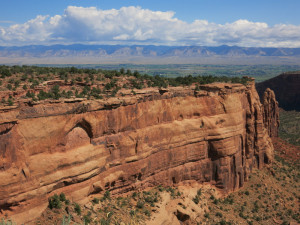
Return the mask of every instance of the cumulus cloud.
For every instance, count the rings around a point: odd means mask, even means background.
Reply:
[[[0,45],[52,44],[56,43],[67,44],[75,43],[96,44],[147,44],[170,45],[199,45],[216,46],[225,44],[229,45],[269,47],[300,47],[300,26],[285,24],[279,24],[272,26],[262,22],[253,22],[246,20],[239,20],[232,23],[218,24],[203,20],[196,20],[190,23],[177,19],[174,12],[169,11],[165,12],[148,10],[137,7],[123,7],[120,9],[103,10],[92,7],[81,7],[69,6],[62,15],[56,15],[52,17],[40,15],[34,19],[30,20],[23,24],[16,24],[9,27],[0,27]]]

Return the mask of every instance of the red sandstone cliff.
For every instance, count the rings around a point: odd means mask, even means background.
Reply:
[[[267,88],[264,93],[263,102],[264,109],[263,111],[263,115],[264,123],[270,137],[278,137],[279,119],[279,112],[278,103],[276,100],[274,91],[270,90],[272,89]]]
[[[36,105],[29,107],[22,107],[0,114],[0,208],[2,215],[7,214],[18,222],[25,222],[39,215],[47,206],[47,198],[55,193],[64,192],[69,197],[77,201],[84,200],[87,196],[106,190],[114,192],[125,192],[133,189],[160,184],[170,185],[186,180],[195,180],[201,182],[212,182],[227,192],[241,188],[254,166],[259,168],[273,160],[273,147],[268,132],[272,133],[274,120],[264,118],[277,108],[267,106],[271,100],[266,101],[261,105],[253,82],[246,87],[240,84],[213,84],[201,86],[201,91],[196,92],[186,88],[171,88],[165,91],[153,90],[143,90],[135,96],[111,99],[107,101],[90,101]],[[267,121],[266,128],[263,121]],[[268,109],[268,113],[263,112]]]

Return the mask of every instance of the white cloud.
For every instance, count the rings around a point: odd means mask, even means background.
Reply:
[[[30,20],[23,24],[16,24],[9,27],[0,27],[0,45],[52,44],[56,43],[69,44],[73,43],[126,44],[151,44],[174,45],[201,45],[214,46],[226,44],[229,45],[271,47],[300,47],[300,26],[285,24],[279,24],[272,26],[262,22],[253,22],[246,20],[239,20],[232,23],[220,24],[213,23],[205,20],[196,20],[190,23],[177,19],[174,12],[170,12],[153,11],[136,7],[123,7],[120,9],[103,10],[92,7],[85,8],[81,7],[69,6],[62,15],[56,15],[52,17],[39,15],[34,19]]]

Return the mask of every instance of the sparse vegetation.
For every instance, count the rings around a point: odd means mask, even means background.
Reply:
[[[208,207],[210,209],[203,215],[202,224],[228,224],[229,222],[232,224],[274,224],[275,222],[281,224],[287,223],[288,225],[291,221],[300,223],[299,204],[296,202],[300,199],[299,190],[299,163],[293,163],[276,156],[276,160],[270,168],[265,168],[261,170],[254,170],[250,178],[240,190],[231,194],[225,198],[218,199],[214,195],[210,195]],[[295,195],[298,200],[294,199]],[[210,215],[214,215],[214,217],[208,216]]]
[[[168,194],[171,200],[190,198],[196,205],[195,207],[203,208],[203,214],[199,214],[195,221],[190,218],[191,222],[198,224],[274,224],[274,221],[279,224],[288,224],[291,222],[300,222],[299,206],[298,202],[300,198],[299,191],[299,164],[288,161],[276,155],[276,159],[272,166],[259,170],[254,169],[249,179],[241,189],[220,199],[217,194],[213,189],[201,188],[195,191],[194,197],[188,197],[175,187],[167,187],[161,186],[139,192],[133,192],[126,195],[118,196],[112,196],[108,190],[104,192],[102,196],[98,195],[92,198],[88,204],[82,205],[67,199],[64,193],[56,194],[49,198],[49,208],[46,215],[51,215],[51,218],[59,224],[119,224],[123,222],[126,224],[139,224],[144,222],[156,214],[157,204],[162,203],[162,194]],[[190,206],[181,203],[181,208],[186,209]],[[40,217],[37,221],[41,221]],[[3,223],[7,225],[11,223]]]
[[[136,95],[138,89],[153,87],[158,88],[166,88],[169,86],[192,86],[196,90],[200,89],[199,85],[215,82],[226,82],[247,84],[248,78],[218,76],[206,75],[190,75],[183,77],[177,77],[175,78],[156,75],[152,76],[146,74],[142,74],[136,70],[132,73],[128,68],[126,74],[124,68],[119,71],[115,70],[91,69],[71,67],[67,68],[28,66],[2,66],[0,68],[1,79],[0,82],[3,87],[0,91],[7,91],[14,95],[16,102],[27,100],[37,101],[66,99],[75,98],[98,99],[102,99],[119,96],[125,96],[125,93]],[[7,92],[4,97],[0,95],[2,97],[7,98]],[[0,104],[5,105],[2,101]]]
[[[16,225],[16,223],[14,223],[14,222],[10,220],[6,220],[2,218],[0,222],[0,225]]]
[[[75,97],[80,98],[99,99],[123,95],[124,89],[129,90],[129,94],[137,95],[139,88],[150,87],[163,88],[169,86],[186,86],[195,85],[195,90],[201,90],[200,85],[217,81],[235,82],[246,84],[247,79],[222,77],[218,78],[211,76],[192,76],[173,78],[143,75],[137,71],[131,72],[131,70],[110,71],[91,69],[79,69],[75,67],[67,68],[17,67],[4,67],[0,71],[3,91],[19,91],[24,94],[17,97],[25,100],[40,101],[49,99],[56,100]],[[195,190],[190,198],[196,205],[195,207],[203,207],[203,213],[193,222],[201,224],[274,224],[274,220],[279,224],[288,224],[292,222],[300,223],[299,204],[300,197],[299,192],[299,164],[289,162],[276,155],[274,164],[261,170],[253,169],[252,174],[249,179],[240,190],[222,198],[214,193],[209,193],[202,189]],[[171,200],[184,198],[188,198],[175,187],[168,187],[158,186],[158,187],[140,192],[134,192],[127,195],[115,196],[108,190],[102,193],[102,197],[98,192],[93,196],[88,204],[82,205],[67,199],[64,193],[52,195],[48,200],[48,213],[53,217],[58,217],[57,221],[67,224],[71,222],[82,224],[119,224],[125,221],[126,224],[134,224],[143,223],[156,213],[156,205],[162,201],[161,195],[167,193]],[[285,124],[293,119],[293,124],[287,127],[282,126],[280,135],[291,143],[297,144],[299,139],[297,120],[298,114],[294,111],[293,114],[281,114],[282,124]],[[13,106],[18,99],[12,94],[1,98],[1,105]],[[63,80],[52,84],[43,83],[44,81],[55,80],[59,78]],[[0,225],[8,225],[13,224],[10,220],[1,220]],[[283,136],[294,132],[296,136]],[[186,209],[188,205],[182,205],[182,209]],[[83,108],[78,111],[82,112],[87,110]]]
[[[51,197],[48,199],[48,204],[49,202],[48,207],[51,209],[59,209],[63,206],[61,206],[61,202],[60,198],[56,193],[55,195]]]
[[[280,137],[285,140],[291,144],[298,146],[300,146],[300,112],[294,111],[285,111],[281,110],[279,115],[280,117],[280,121],[281,121],[279,129],[279,137]]]

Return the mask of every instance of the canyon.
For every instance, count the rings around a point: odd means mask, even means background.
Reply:
[[[274,151],[270,136],[277,136],[279,123],[278,114],[278,105],[273,91],[267,89],[261,103],[253,80],[246,85],[225,83],[215,83],[198,86],[200,90],[194,90],[190,87],[148,88],[131,92],[120,97],[106,100],[59,100],[41,104],[23,105],[1,110],[0,116],[0,217],[7,216],[19,223],[28,222],[41,214],[48,204],[48,198],[54,194],[64,192],[72,201],[84,202],[89,196],[109,190],[113,194],[123,193],[158,185],[176,185],[183,181],[194,180],[200,183],[211,183],[225,193],[229,193],[242,187],[254,168],[260,168],[273,161]]]
[[[279,107],[287,111],[292,110],[300,111],[300,72],[298,71],[294,71],[292,72],[286,72],[279,75],[275,77],[262,82],[256,84],[257,91],[261,98],[263,98],[264,93],[267,88],[269,88],[273,90],[275,94],[279,104]]]

